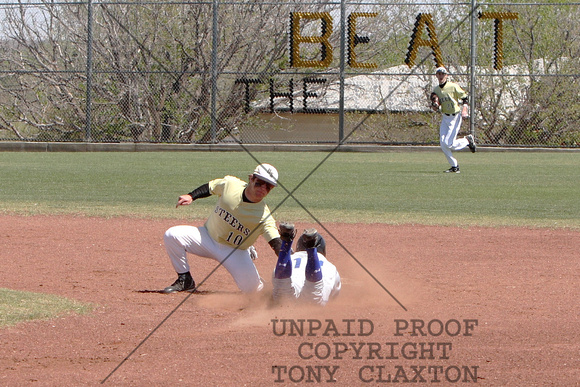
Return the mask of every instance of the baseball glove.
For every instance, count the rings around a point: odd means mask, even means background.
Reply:
[[[437,94],[433,92],[430,96],[431,106],[431,107],[433,110],[437,110],[439,108],[440,104],[439,98]]]

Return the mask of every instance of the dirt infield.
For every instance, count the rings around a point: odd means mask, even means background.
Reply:
[[[84,316],[70,315],[51,320],[25,323],[0,330],[0,386],[16,386],[109,385],[147,386],[194,385],[215,386],[245,386],[330,384],[341,386],[369,385],[411,382],[440,385],[467,384],[525,386],[542,385],[573,386],[580,380],[580,326],[579,322],[580,232],[568,230],[326,224],[328,229],[352,256],[326,233],[328,255],[340,271],[344,286],[339,297],[324,308],[293,304],[274,308],[268,305],[269,286],[260,295],[248,296],[240,294],[226,271],[220,267],[200,288],[200,293],[164,295],[155,292],[171,283],[175,276],[161,242],[165,229],[178,223],[174,220],[107,219],[78,217],[33,217],[4,216],[0,218],[1,288],[56,294],[96,305],[93,313]],[[261,256],[255,263],[268,284],[276,258],[262,238],[256,246]],[[212,260],[189,257],[198,283],[216,266]],[[311,224],[297,224],[299,230]]]

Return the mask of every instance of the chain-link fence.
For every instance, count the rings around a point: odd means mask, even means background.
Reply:
[[[474,132],[481,145],[575,147],[580,146],[579,61],[580,3],[463,2],[301,1],[140,1],[136,2],[19,0],[0,4],[0,140],[45,141],[204,143],[232,142],[255,143],[437,144],[440,117],[429,109],[428,97],[436,83],[434,68],[442,64],[450,70],[452,79],[470,93],[471,116],[462,130]]]

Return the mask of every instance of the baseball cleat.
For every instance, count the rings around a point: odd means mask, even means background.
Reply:
[[[179,274],[177,280],[171,285],[165,288],[162,293],[166,294],[185,291],[190,291],[194,290],[196,286],[191,274],[189,272],[185,273]]]
[[[470,134],[466,136],[467,141],[468,139],[469,145],[468,143],[469,148],[473,154],[474,152],[475,154],[477,147],[477,146],[474,139],[473,135]]]
[[[315,228],[311,228],[309,229],[305,229],[302,236],[303,241],[305,249],[311,248],[316,246],[318,233],[316,229]]]
[[[281,239],[287,242],[292,242],[296,234],[296,232],[294,224],[289,222],[280,222],[278,228],[280,236]]]
[[[452,167],[445,171],[443,172],[448,173],[460,173],[460,170],[458,166],[456,167]]]

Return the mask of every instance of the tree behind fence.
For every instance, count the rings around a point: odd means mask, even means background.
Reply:
[[[195,143],[242,142],[420,144],[437,144],[439,116],[428,109],[428,95],[437,82],[432,72],[442,63],[452,72],[451,79],[473,94],[471,118],[465,122],[463,131],[474,131],[480,143],[491,145],[578,147],[580,143],[579,65],[579,4],[484,3],[400,4],[347,1],[325,2],[173,2],[62,2],[42,1],[0,4],[0,140]]]

